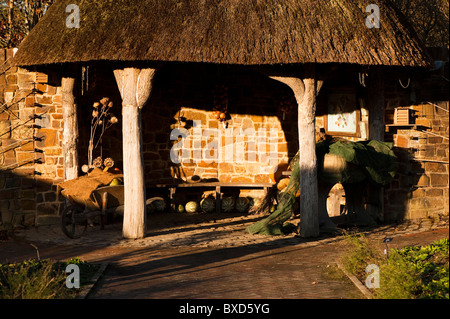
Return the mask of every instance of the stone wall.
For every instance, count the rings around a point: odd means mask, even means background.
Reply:
[[[48,215],[57,216],[60,210],[61,202],[57,197],[55,184],[62,180],[63,174],[63,157],[61,145],[62,131],[62,110],[60,88],[49,84],[48,76],[38,72],[32,72],[16,67],[10,67],[9,62],[13,54],[13,50],[4,50],[0,56],[0,64],[3,63],[0,79],[0,86],[3,93],[0,120],[0,192],[1,222],[5,224],[22,224],[29,225],[45,219]]]
[[[449,209],[449,119],[448,112],[450,104],[446,101],[414,105],[411,106],[417,117],[415,122],[419,125],[418,129],[408,128],[391,129],[392,137],[401,164],[398,174],[386,190],[385,206],[386,214],[389,219],[403,219],[431,218],[449,214]]]
[[[225,182],[241,182],[245,183],[270,182],[271,175],[278,163],[286,163],[295,153],[298,146],[296,127],[297,114],[285,114],[284,119],[280,107],[282,97],[291,92],[260,74],[239,69],[222,68],[219,79],[216,67],[195,65],[190,67],[186,66],[167,67],[156,77],[151,99],[144,108],[142,117],[144,134],[144,159],[146,166],[146,181],[149,186],[156,183],[172,182],[176,179],[188,180],[195,176],[204,179],[214,179]],[[228,87],[228,121],[221,122],[214,118],[214,91],[217,84]],[[180,163],[174,162],[170,155],[171,151],[182,156]],[[184,153],[174,152],[182,145]]]
[[[249,183],[273,181],[273,169],[279,163],[281,171],[298,150],[297,113],[295,106],[290,112],[283,113],[282,106],[294,96],[289,88],[251,69],[225,66],[174,63],[163,67],[156,75],[151,97],[142,112],[145,176],[146,186],[183,180],[188,181],[196,177],[208,180]],[[8,67],[6,62],[0,71],[0,171],[0,224],[38,224],[57,216],[63,207],[61,198],[56,195],[56,184],[63,179],[62,124],[62,102],[59,76],[57,70],[49,70],[46,74]],[[430,127],[427,133],[402,128],[386,134],[386,139],[393,142],[400,161],[400,170],[390,185],[385,188],[384,205],[385,220],[407,219],[448,214],[448,113],[429,104],[410,103],[411,92],[400,87],[389,78],[386,82],[386,124],[392,123],[394,107],[411,105],[418,113],[417,123]],[[79,121],[79,166],[87,163],[87,149],[92,103],[107,95],[114,103],[113,113],[119,118],[119,124],[111,128],[104,137],[101,152],[97,149],[93,156],[112,157],[120,170],[122,157],[120,97],[110,66],[98,64],[84,68],[83,78],[76,86]],[[214,114],[216,84],[227,87],[228,115],[226,123],[219,122]],[[359,99],[364,88],[357,81],[355,71],[350,69],[345,77],[339,76],[332,85],[356,86]],[[316,130],[320,131],[324,126],[325,103],[319,99],[317,109]],[[186,158],[179,163],[172,161],[180,142],[186,147]],[[12,49],[0,54],[0,65],[12,56]],[[368,114],[361,109],[360,118],[363,127],[368,125]],[[448,111],[448,102],[434,102]],[[252,133],[262,129],[259,139]],[[183,140],[178,132],[188,135]],[[362,135],[351,140],[366,139]],[[326,87],[320,94],[326,97]],[[272,158],[268,157],[271,152],[276,155]]]

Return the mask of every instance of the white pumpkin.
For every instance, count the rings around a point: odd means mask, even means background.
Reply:
[[[189,201],[185,206],[185,209],[187,213],[194,213],[198,211],[199,210],[199,206],[197,202],[193,201]]]
[[[256,208],[260,206],[262,201],[261,200],[260,198],[252,198],[250,201],[250,208]]]

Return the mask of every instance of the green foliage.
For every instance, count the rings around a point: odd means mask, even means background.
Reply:
[[[380,279],[381,277],[380,290],[376,292],[380,297],[387,298],[393,298],[397,296],[400,298],[418,298],[449,299],[449,245],[448,238],[435,242],[427,246],[419,246],[407,247],[397,250],[393,250],[386,266],[381,270]],[[391,291],[386,287],[393,287],[402,288],[402,291]],[[403,283],[395,286],[395,282]],[[387,282],[383,286],[383,281]]]
[[[365,270],[368,264],[379,264],[382,259],[382,255],[371,245],[367,238],[363,235],[357,235],[353,236],[349,235],[346,235],[346,240],[349,248],[347,253],[343,259],[343,265],[347,271],[353,274],[359,278],[364,278],[366,274]]]
[[[16,264],[0,265],[0,299],[43,299],[66,298],[71,294],[65,286],[65,274],[59,271],[55,271],[53,264],[47,261],[40,261],[31,260]]]
[[[343,263],[345,268],[356,276],[364,283],[366,275],[365,270],[366,266],[370,264],[375,264],[379,266],[380,272],[380,288],[373,289],[374,297],[385,299],[449,299],[449,244],[448,239],[440,240],[426,246],[414,246],[390,250],[388,259],[376,249],[374,245],[370,243],[365,236],[348,236],[347,241],[349,245],[349,253],[343,257]]]
[[[32,259],[20,263],[8,264],[0,264],[0,299],[55,299],[76,298],[77,289],[67,289],[65,282],[67,276],[65,269],[68,264],[77,264],[80,268],[80,282],[82,286],[90,282],[90,279],[98,269],[98,265],[91,264],[84,261],[77,257],[64,262],[54,262],[47,260],[36,260]]]
[[[295,195],[299,189],[300,171],[298,163],[299,154],[298,152],[290,162],[290,166],[293,170],[287,187],[285,191],[281,193],[281,197],[278,202],[276,210],[267,217],[247,227],[245,231],[251,234],[276,235],[283,235],[294,230],[293,228],[286,223],[292,215],[296,198]],[[270,202],[265,200],[266,205]],[[265,198],[271,199],[270,196]]]
[[[342,171],[339,180],[336,180],[332,177],[328,176],[322,172],[320,164],[318,174],[320,178],[328,182],[355,183],[369,181],[384,185],[388,184],[395,175],[398,168],[398,161],[396,156],[392,150],[392,143],[381,142],[374,140],[354,142],[331,139],[318,142],[316,145],[316,150],[318,162],[322,162],[326,153],[337,155],[345,159],[346,162],[352,164]]]

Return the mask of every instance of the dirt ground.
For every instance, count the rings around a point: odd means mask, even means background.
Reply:
[[[204,213],[189,214],[183,213],[157,213],[147,215],[147,234],[145,238],[133,240],[122,238],[122,221],[120,216],[105,226],[105,229],[101,230],[98,225],[88,228],[82,237],[77,239],[71,239],[64,235],[59,225],[47,225],[15,230],[9,237],[19,242],[49,244],[103,247],[107,246],[128,247],[196,247],[209,248],[236,247],[257,244],[261,244],[273,246],[290,244],[291,245],[307,242],[311,244],[337,240],[343,236],[342,232],[330,233],[323,233],[313,240],[300,238],[294,233],[283,236],[273,236],[250,234],[245,231],[246,227],[265,217],[261,215],[245,215],[233,213],[228,214]],[[438,219],[428,219],[409,221],[399,224],[380,225],[372,228],[346,229],[345,230],[365,233],[372,238],[393,237],[404,234],[438,229],[448,227],[448,216]],[[300,220],[293,219],[289,221],[296,225]]]
[[[97,226],[88,228],[87,232],[79,239],[71,239],[65,236],[58,225],[49,225],[15,230],[7,240],[0,240],[0,263],[21,261],[40,256],[41,259],[64,260],[75,257],[79,257],[90,262],[108,262],[109,266],[89,298],[137,299],[146,298],[197,298],[202,299],[221,298],[238,299],[242,298],[283,299],[343,299],[362,298],[360,292],[349,280],[330,278],[324,275],[346,250],[345,237],[342,233],[325,233],[316,238],[304,239],[292,235],[280,236],[250,235],[244,229],[264,216],[224,214],[197,214],[163,213],[148,215],[148,232],[145,238],[134,240],[122,239],[122,221],[119,219],[105,226],[103,231]],[[438,239],[448,238],[448,218],[430,219],[406,222],[398,225],[382,225],[372,228],[346,229],[364,234],[383,249],[383,238],[391,236],[390,249],[413,245],[426,245]],[[291,220],[295,225],[299,220]]]
[[[156,247],[175,247],[184,246],[212,248],[217,247],[229,247],[272,242],[280,237],[248,234],[244,231],[246,227],[263,218],[263,216],[235,214],[198,213],[194,214],[170,213],[157,213],[147,215],[147,233],[144,239],[130,240],[122,238],[122,221],[120,217],[105,226],[102,231],[98,225],[89,226],[81,238],[71,239],[64,235],[59,225],[46,225],[16,230],[9,236],[20,241],[74,245],[116,246],[139,247],[149,246]],[[297,241],[293,233],[282,238]],[[298,223],[298,220],[292,220],[293,223]]]

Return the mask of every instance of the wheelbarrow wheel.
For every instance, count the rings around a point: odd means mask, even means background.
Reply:
[[[82,236],[86,230],[88,223],[86,216],[84,216],[82,209],[74,205],[70,205],[66,207],[61,215],[61,227],[64,234],[70,238],[74,239]]]

